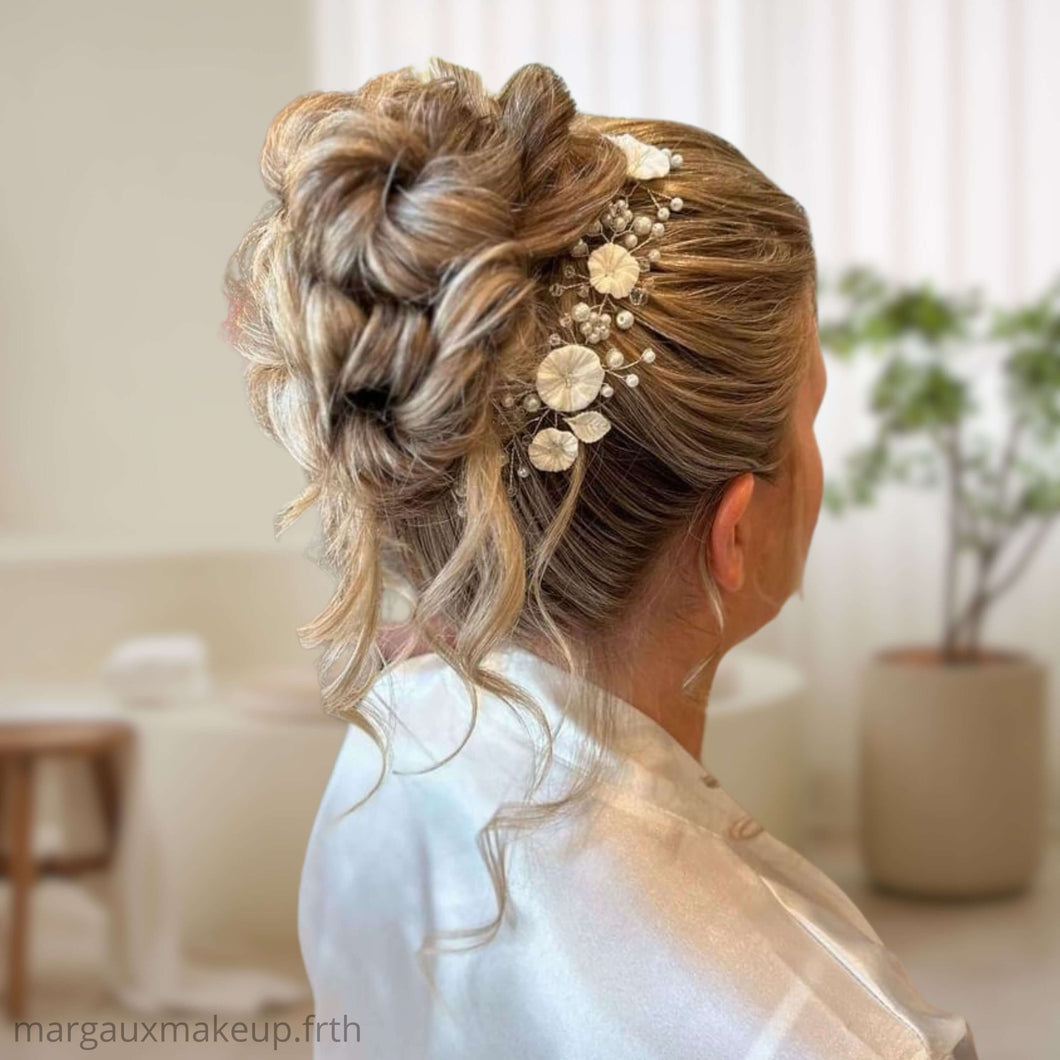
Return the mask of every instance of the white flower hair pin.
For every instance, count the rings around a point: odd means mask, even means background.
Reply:
[[[640,378],[634,367],[655,362],[655,350],[646,346],[635,360],[627,360],[618,348],[605,346],[602,354],[595,348],[607,343],[612,325],[628,331],[636,321],[631,308],[645,304],[652,281],[649,270],[660,258],[660,250],[651,244],[663,235],[670,215],[683,210],[681,197],[660,198],[645,185],[652,204],[648,210],[634,213],[625,196],[616,197],[569,250],[570,260],[561,268],[565,282],[554,282],[548,290],[557,300],[575,288],[580,300],[559,317],[559,326],[570,334],[568,341],[557,331],[549,335],[549,350],[538,366],[532,386],[512,382],[499,401],[503,414],[525,417],[514,433],[522,437],[527,429],[534,431],[524,451],[529,464],[540,471],[557,472],[573,466],[580,445],[597,442],[611,429],[611,421],[601,410],[588,408],[599,398],[607,399],[615,393],[608,376],[630,388],[638,387]],[[682,165],[682,156],[668,148],[658,148],[626,133],[606,136],[623,150],[627,159],[627,178],[639,183],[664,176]],[[521,455],[514,460],[504,457],[520,479],[532,473]],[[585,259],[588,275],[580,274],[575,262]],[[524,420],[527,415],[537,414],[533,421]],[[589,241],[601,240],[592,250]],[[514,488],[509,472],[509,493]]]

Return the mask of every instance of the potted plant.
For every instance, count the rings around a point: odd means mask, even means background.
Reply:
[[[860,728],[860,844],[869,879],[885,889],[925,895],[966,896],[1011,892],[1029,884],[1040,862],[1044,829],[1046,665],[1017,647],[983,643],[984,622],[993,604],[1024,575],[1060,512],[1060,282],[1055,282],[1038,298],[1015,309],[987,308],[979,291],[949,297],[927,284],[898,286],[863,265],[843,271],[833,289],[838,313],[819,327],[822,349],[843,360],[865,352],[881,361],[869,395],[875,430],[870,441],[847,455],[840,481],[826,480],[824,506],[833,513],[872,502],[887,481],[946,491],[943,622],[936,643],[897,645],[874,653],[863,673]],[[975,431],[983,410],[975,394],[983,353],[1000,372],[1003,431]]]

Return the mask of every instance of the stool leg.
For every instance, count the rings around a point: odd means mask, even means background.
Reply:
[[[106,849],[105,856],[108,863],[113,855],[118,833],[120,814],[118,778],[116,774],[114,761],[109,751],[93,756],[91,764],[102,808],[106,832]]]
[[[12,1020],[21,1019],[24,1012],[26,992],[26,971],[30,906],[29,902],[34,872],[34,866],[31,845],[33,759],[27,755],[15,755],[9,762],[13,777],[11,800],[11,857],[12,901],[8,988],[8,1012]]]

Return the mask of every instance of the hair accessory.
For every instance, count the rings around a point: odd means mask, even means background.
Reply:
[[[622,149],[627,159],[626,177],[647,190],[652,206],[636,213],[629,207],[627,194],[615,198],[570,249],[562,269],[563,282],[553,282],[548,291],[557,301],[575,289],[580,299],[557,320],[567,337],[555,331],[548,336],[548,351],[538,365],[533,383],[513,379],[498,400],[502,416],[519,418],[512,433],[522,438],[528,428],[534,432],[525,447],[526,460],[503,454],[509,469],[509,492],[513,491],[511,468],[519,479],[531,474],[528,464],[541,471],[555,472],[567,469],[575,462],[580,444],[591,444],[601,439],[612,426],[605,413],[590,407],[597,399],[613,397],[614,387],[608,378],[634,389],[641,380],[634,368],[654,362],[655,352],[649,345],[632,361],[615,347],[606,345],[612,326],[628,331],[636,321],[632,310],[648,301],[652,266],[660,260],[660,250],[651,244],[662,236],[670,216],[684,209],[681,197],[659,197],[640,182],[667,176],[682,165],[682,156],[668,148],[658,148],[625,133],[605,135]]]

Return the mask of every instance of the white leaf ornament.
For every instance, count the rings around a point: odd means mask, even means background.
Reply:
[[[588,258],[588,267],[591,285],[603,294],[609,294],[617,298],[624,298],[630,293],[640,277],[641,271],[636,258],[626,249],[612,242],[607,242],[596,248]]]
[[[597,353],[589,347],[573,344],[553,348],[539,364],[536,377],[536,389],[542,401],[550,407],[562,412],[579,411],[594,401],[604,381],[604,368]]]
[[[581,442],[592,443],[601,439],[610,429],[612,425],[610,420],[601,413],[594,411],[586,411],[572,417],[565,418],[572,432]]]
[[[670,159],[662,150],[646,143],[627,133],[617,134],[604,134],[625,151],[627,162],[627,176],[640,180],[652,179],[668,175],[670,171]]]
[[[569,431],[548,427],[536,433],[527,450],[530,461],[537,469],[545,471],[558,471],[567,469],[575,462],[578,449],[578,441],[574,434]]]

